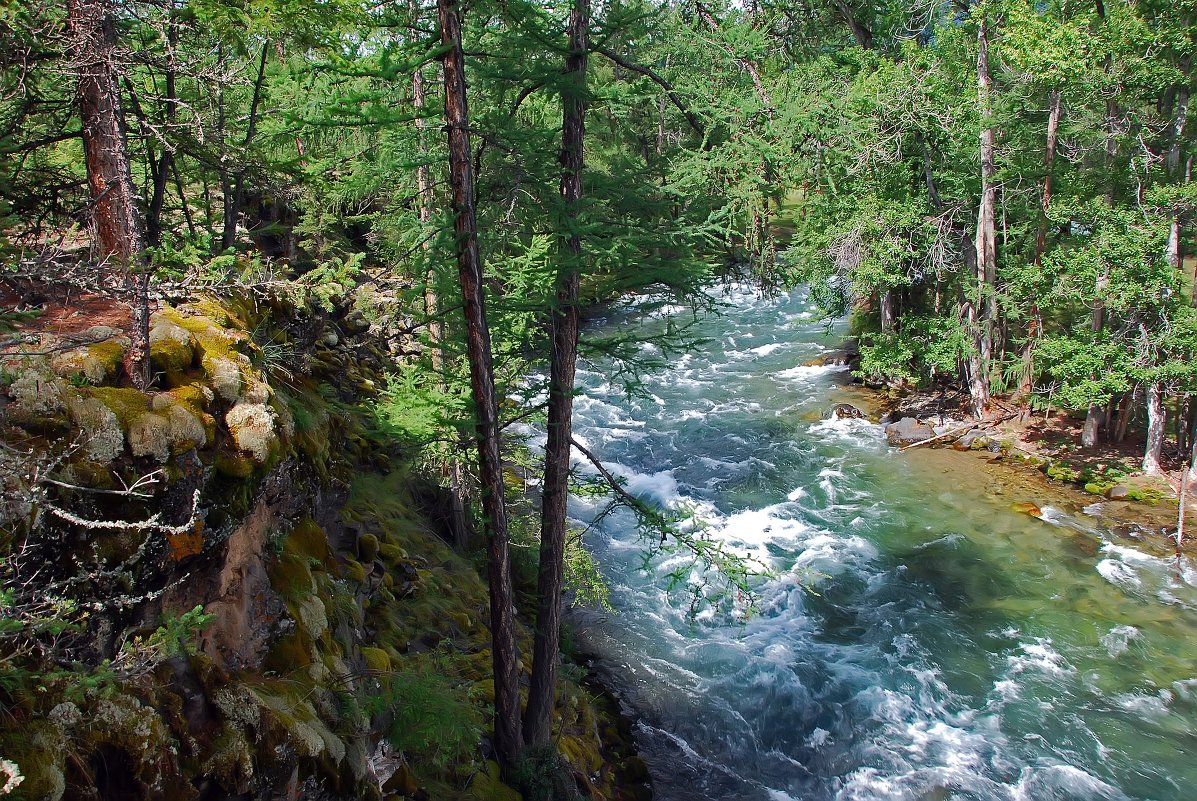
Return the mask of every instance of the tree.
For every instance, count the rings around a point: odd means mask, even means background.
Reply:
[[[77,79],[77,99],[91,198],[91,209],[101,258],[110,261],[117,270],[123,271],[133,310],[132,346],[127,357],[128,372],[136,385],[143,389],[149,385],[149,273],[144,262],[144,219],[138,207],[138,193],[133,182],[117,63],[116,21],[111,0],[69,0],[67,22],[70,33],[72,57]]]
[[[517,663],[519,658],[514,631],[514,608],[508,548],[508,521],[505,507],[497,404],[490,333],[487,320],[481,256],[479,251],[474,196],[475,188],[460,20],[454,0],[438,0],[437,9],[443,48],[444,102],[449,151],[449,175],[454,215],[455,244],[465,319],[466,352],[470,367],[482,503],[487,541],[493,664],[495,687],[495,744],[500,763],[510,769],[520,761],[523,751],[520,723]]]
[[[589,0],[574,0],[568,27],[569,50],[566,59],[562,97],[563,119],[560,161],[563,169],[560,192],[563,205],[560,263],[556,277],[556,300],[551,312],[550,376],[538,577],[538,601],[531,680],[523,728],[525,742],[531,747],[542,748],[549,744],[551,715],[554,704],[559,645],[565,542],[568,533],[566,516],[569,486],[574,384],[579,332],[579,286],[582,257],[578,207],[583,196],[583,181],[589,15]]]

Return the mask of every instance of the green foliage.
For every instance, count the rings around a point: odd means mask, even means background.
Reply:
[[[392,745],[415,759],[427,760],[439,768],[452,764],[465,764],[474,760],[483,730],[483,716],[482,711],[469,686],[446,675],[445,665],[428,664],[408,670],[402,670],[383,678],[381,694],[369,700],[365,708],[373,713],[388,712],[393,718],[385,736]]]

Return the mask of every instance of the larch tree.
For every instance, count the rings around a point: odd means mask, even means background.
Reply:
[[[68,0],[67,19],[73,65],[77,81],[76,98],[91,198],[91,214],[101,257],[116,270],[123,272],[126,289],[133,311],[131,345],[125,367],[136,386],[143,389],[149,385],[149,272],[144,262],[144,218],[138,206],[139,195],[133,181],[119,73],[115,8],[111,0]]]
[[[482,261],[479,248],[474,194],[475,182],[469,131],[469,117],[461,23],[454,0],[438,0],[437,7],[443,53],[444,103],[449,153],[449,178],[454,219],[455,248],[464,310],[466,353],[470,368],[482,506],[487,546],[495,701],[495,748],[501,764],[508,770],[519,764],[523,754],[517,665],[519,654],[515,638],[515,614],[510,565],[508,522],[504,493],[498,412],[490,331],[487,318]]]
[[[579,285],[583,254],[580,231],[579,205],[582,200],[590,10],[589,0],[574,0],[568,24],[568,48],[562,94],[563,121],[560,160],[563,171],[560,192],[563,209],[560,237],[560,260],[555,279],[555,300],[550,316],[550,373],[537,590],[538,598],[531,679],[523,726],[524,738],[529,747],[543,748],[549,744],[559,653],[565,542],[568,533],[567,512],[569,485],[574,386],[579,336]]]

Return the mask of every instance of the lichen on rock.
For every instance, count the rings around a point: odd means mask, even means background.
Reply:
[[[129,446],[133,455],[137,457],[152,456],[157,462],[166,462],[171,455],[170,422],[165,416],[152,412],[147,412],[135,418],[130,425],[128,435]]]
[[[238,402],[226,413],[225,421],[237,447],[241,450],[250,453],[259,462],[265,462],[269,457],[271,449],[277,441],[277,435],[275,429],[275,418],[273,413],[265,404],[244,403]]]
[[[69,402],[69,414],[72,421],[79,429],[82,437],[82,454],[89,460],[101,463],[111,462],[123,453],[125,448],[125,437],[115,413],[99,399],[92,397],[74,397]]]

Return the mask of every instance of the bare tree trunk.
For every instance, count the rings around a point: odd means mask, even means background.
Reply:
[[[1102,404],[1090,404],[1087,410],[1085,423],[1082,432],[1082,447],[1088,449],[1096,447],[1099,442],[1099,433],[1101,420],[1104,415]],[[1100,299],[1100,294],[1104,289],[1108,280],[1104,275],[1099,277],[1096,289],[1099,299],[1095,300],[1091,315],[1091,330],[1096,338],[1104,328],[1105,309],[1104,304]]]
[[[1048,225],[1048,214],[1052,193],[1052,171],[1057,148],[1059,123],[1061,108],[1061,93],[1057,90],[1052,90],[1049,94],[1049,114],[1047,126],[1044,164],[1045,170],[1041,199],[1041,210],[1034,251],[1034,266],[1040,268],[1046,245],[1046,236]],[[1042,318],[1038,304],[1033,302],[1031,307],[1023,353],[1023,368],[1018,390],[1020,395],[1028,395],[1033,391],[1034,377],[1034,354],[1036,341],[1042,328]]]
[[[1161,385],[1157,382],[1152,382],[1148,388],[1147,406],[1148,420],[1147,438],[1144,457],[1142,464],[1142,471],[1148,475],[1158,475],[1162,473],[1160,458],[1165,436],[1166,413],[1163,402],[1163,394]]]
[[[1121,443],[1125,440],[1129,427],[1130,418],[1134,409],[1138,387],[1137,385],[1130,391],[1125,393],[1119,405],[1119,414],[1115,434],[1115,443]]]
[[[995,144],[990,93],[992,88],[988,60],[988,23],[982,18],[978,28],[978,56],[977,61],[978,99],[981,121],[979,144],[982,182],[975,245],[977,260],[976,268],[977,294],[974,309],[974,348],[976,355],[970,361],[970,393],[974,416],[981,416],[989,404],[989,377],[993,356],[993,329],[998,314],[996,292],[996,248],[995,217],[996,195],[993,182],[995,169]]]
[[[128,143],[117,66],[115,17],[111,0],[68,0],[68,27],[74,64],[77,74],[77,98],[95,228],[101,256],[125,272],[127,289],[133,309],[132,343],[126,358],[126,368],[135,385],[143,389],[149,386],[148,284],[149,278],[144,259],[144,220],[137,206],[138,194],[132,180]]]
[[[237,219],[244,201],[244,182],[248,167],[244,160],[248,158],[248,149],[256,133],[257,121],[264,83],[269,44],[264,42],[260,50],[258,70],[254,85],[246,133],[242,142],[241,163],[231,181],[225,178],[226,190],[230,195],[225,198],[225,210],[221,249],[226,250],[235,246]]]
[[[563,170],[560,192],[565,208],[563,253],[556,279],[556,304],[551,321],[552,345],[538,583],[538,607],[535,632],[533,666],[524,723],[524,735],[527,745],[540,748],[549,745],[558,660],[565,542],[568,531],[566,518],[569,483],[573,398],[579,328],[578,301],[582,248],[577,228],[583,185],[587,57],[590,7],[589,0],[575,0],[569,23],[569,49],[565,67],[566,84],[562,94],[563,126],[560,160]]]
[[[517,662],[519,658],[514,631],[514,607],[508,547],[508,523],[504,499],[497,400],[494,382],[492,348],[486,313],[482,266],[478,243],[464,61],[460,23],[454,0],[438,0],[437,6],[443,50],[444,102],[449,151],[449,168],[460,283],[464,307],[467,358],[470,365],[472,393],[475,409],[481,497],[487,535],[493,663],[495,687],[495,751],[501,766],[510,771],[522,758]]]
[[[887,288],[880,291],[880,323],[882,333],[892,333],[896,330],[897,324],[897,306],[894,292],[892,288]]]
[[[1188,427],[1189,431],[1190,455],[1189,471],[1190,475],[1190,481],[1197,481],[1197,397],[1193,397],[1190,403]]]

